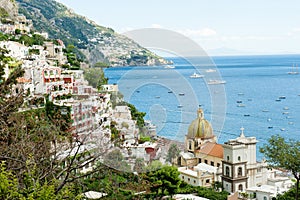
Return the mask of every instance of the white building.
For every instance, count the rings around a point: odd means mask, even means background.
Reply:
[[[223,145],[224,151],[224,157],[222,163],[222,183],[225,191],[232,193],[238,191],[242,192],[246,191],[246,188],[253,187],[260,185],[266,184],[268,175],[267,165],[265,162],[259,163],[256,160],[256,145],[257,141],[255,137],[245,137],[243,128],[241,128],[241,135],[237,138],[224,143]]]

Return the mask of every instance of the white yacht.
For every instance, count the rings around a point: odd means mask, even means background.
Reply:
[[[197,74],[195,71],[191,76],[190,74],[190,78],[203,78],[204,76],[205,75]]]
[[[210,80],[206,83],[210,85],[217,84],[224,84],[227,82],[223,80]]]

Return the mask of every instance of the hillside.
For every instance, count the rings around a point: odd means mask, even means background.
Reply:
[[[89,62],[93,64],[99,61],[109,63],[112,65],[141,65],[162,64],[166,64],[166,61],[157,56],[148,50],[142,47],[130,39],[113,31],[113,29],[97,25],[96,23],[82,16],[78,15],[64,5],[53,0],[16,0],[19,6],[19,13],[25,15],[27,19],[31,19],[36,30],[40,32],[48,32],[50,38],[59,38],[67,45],[72,44],[81,49],[84,54],[89,61]]]

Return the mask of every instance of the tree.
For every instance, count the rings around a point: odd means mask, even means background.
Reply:
[[[300,169],[300,141],[298,141],[291,139],[287,141],[282,137],[278,135],[273,135],[268,141],[269,144],[265,144],[261,149],[260,147],[260,152],[263,153],[266,157],[267,161],[271,167],[283,168],[287,170],[292,171],[291,172],[296,180],[296,188],[295,199],[297,200],[299,199],[299,195]]]
[[[172,163],[173,159],[177,158],[179,155],[180,151],[178,147],[174,142],[173,144],[171,144],[168,150],[166,162],[167,161],[169,162]]]
[[[158,171],[152,171],[147,174],[148,178],[148,179],[151,183],[151,188],[150,186],[151,191],[156,192],[157,197],[159,194],[160,191],[161,193],[161,197],[166,194],[165,192],[167,192],[167,194],[171,195],[171,199],[176,192],[180,185],[181,181],[179,178],[180,173],[178,171],[176,167],[170,166],[163,166],[162,168],[157,170]]]

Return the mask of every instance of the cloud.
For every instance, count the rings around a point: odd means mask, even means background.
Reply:
[[[217,34],[217,33],[214,29],[208,28],[204,28],[202,29],[195,30],[189,29],[181,30],[177,31],[183,34],[189,37],[209,37],[216,36]]]
[[[300,35],[300,28],[295,28],[293,29],[289,32],[286,34],[289,36]]]
[[[153,24],[152,23],[151,28],[163,28],[163,26],[159,24]]]

